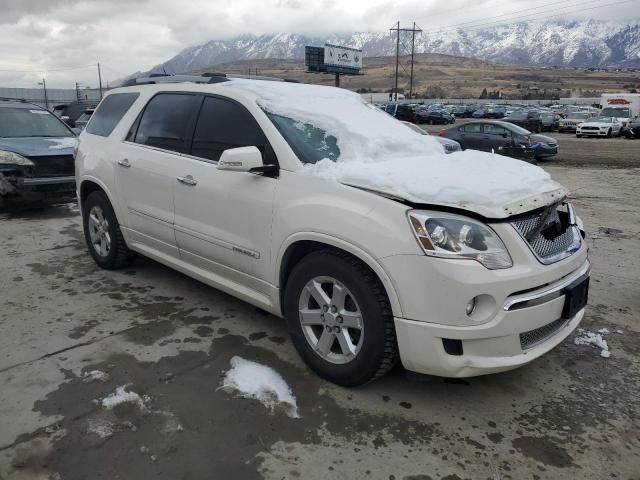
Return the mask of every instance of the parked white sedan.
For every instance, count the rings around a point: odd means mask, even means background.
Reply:
[[[622,130],[622,123],[617,118],[611,117],[597,117],[592,120],[578,124],[576,130],[576,137],[589,136],[603,136],[608,137],[620,135]]]

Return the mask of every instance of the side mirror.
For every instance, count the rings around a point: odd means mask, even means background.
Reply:
[[[219,160],[217,169],[220,170],[240,172],[259,173],[273,173],[277,171],[277,165],[264,165],[262,155],[256,146],[248,146],[224,150]]]

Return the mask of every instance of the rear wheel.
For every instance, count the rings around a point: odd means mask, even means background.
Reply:
[[[126,245],[113,209],[105,193],[101,191],[96,191],[89,194],[83,205],[83,226],[85,238],[89,251],[95,262],[102,268],[111,270],[122,268],[131,263],[135,255]]]
[[[285,293],[284,308],[290,334],[297,351],[310,368],[320,376],[334,383],[345,386],[354,386],[369,382],[385,374],[394,366],[398,358],[398,353],[392,313],[386,293],[379,279],[361,261],[346,253],[329,249],[309,254],[296,265],[288,279]]]

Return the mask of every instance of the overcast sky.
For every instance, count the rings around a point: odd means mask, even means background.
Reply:
[[[187,47],[213,39],[222,39],[246,33],[292,32],[311,35],[342,32],[387,30],[397,19],[408,26],[414,20],[423,28],[440,28],[469,21],[481,22],[489,17],[503,15],[504,22],[516,15],[553,15],[565,13],[564,18],[594,18],[608,20],[638,20],[640,16],[640,0],[635,0],[613,7],[585,10],[590,7],[620,0],[564,0],[474,0],[409,0],[405,1],[375,0],[180,0],[0,0],[0,87],[36,87],[39,79],[45,76],[49,87],[73,88],[75,81],[92,86],[97,86],[96,61],[101,63],[104,83],[140,70],[145,70],[168,59]]]

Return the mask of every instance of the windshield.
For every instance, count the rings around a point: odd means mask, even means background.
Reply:
[[[568,116],[569,119],[577,119],[575,120],[588,119],[589,117],[589,115],[585,113],[570,113]]]
[[[8,108],[0,108],[0,137],[7,138],[34,137],[74,137],[74,135],[57,117],[44,110],[33,108],[34,109],[22,108]]]
[[[594,119],[595,121],[603,123],[613,123],[618,119],[611,117],[599,117],[596,119]]]
[[[337,145],[337,141],[335,137],[327,134],[325,131],[306,123],[300,122],[285,116],[269,113],[267,111],[267,115],[271,120],[301,161],[304,163],[314,164],[323,159],[328,159],[333,161],[337,160],[340,155],[340,150]]]
[[[527,112],[521,112],[515,111],[517,112],[513,112],[510,116],[510,118],[515,119],[526,119],[527,117]]]
[[[530,135],[532,133],[531,132],[521,127],[514,124],[508,124],[508,128],[511,132],[524,136]]]
[[[607,117],[627,118],[630,117],[630,108],[605,108],[601,111],[600,116]]]

